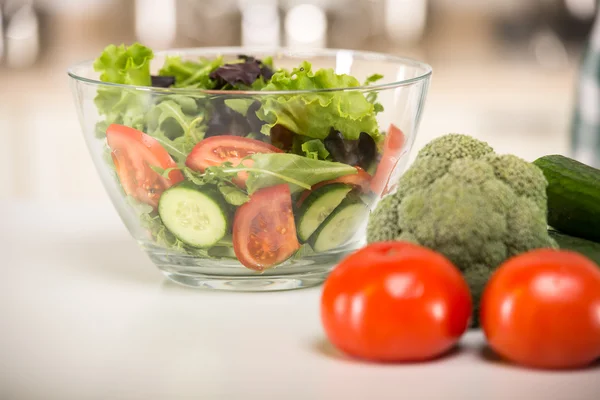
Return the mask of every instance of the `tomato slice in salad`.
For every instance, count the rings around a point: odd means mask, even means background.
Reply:
[[[233,225],[233,243],[234,251],[239,261],[246,267],[254,270],[261,271],[284,261],[297,251],[300,245],[296,236],[296,227],[292,211],[291,196],[288,184],[279,185],[262,189],[253,194],[248,202],[241,206],[235,213]]]
[[[296,207],[300,207],[307,197],[314,191],[323,186],[334,183],[341,183],[350,185],[360,190],[361,192],[366,193],[370,191],[370,187],[371,175],[364,170],[360,167],[356,166],[357,172],[356,174],[351,174],[342,176],[338,178],[331,180],[324,181],[316,184],[312,186],[310,190],[307,190],[302,193],[296,202]]]
[[[159,198],[163,191],[184,179],[180,170],[171,170],[168,179],[163,177],[150,167],[154,166],[163,169],[178,167],[167,151],[162,147],[160,143],[150,136],[138,130],[123,125],[113,124],[107,128],[106,136],[108,144],[111,150],[111,154],[121,184],[126,194],[141,202],[157,207]]]
[[[392,172],[396,166],[399,160],[401,151],[403,149],[405,141],[405,136],[399,128],[392,124],[391,124],[385,139],[383,153],[380,161],[377,167],[376,172],[371,182],[371,190],[378,195],[386,194],[393,189],[389,184],[389,179]]]
[[[220,165],[226,162],[230,162],[235,166],[239,165],[243,158],[258,153],[281,153],[282,151],[276,147],[258,140],[230,135],[224,135],[220,136],[215,136],[204,139],[196,144],[186,160],[186,165],[190,168],[196,171],[204,172],[207,167]],[[234,182],[241,187],[245,187],[245,182],[248,177],[247,172],[240,172]],[[250,167],[253,161],[250,160],[244,160],[244,165]]]

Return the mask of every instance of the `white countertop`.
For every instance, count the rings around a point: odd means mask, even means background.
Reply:
[[[381,365],[357,362],[342,356],[327,344],[319,322],[319,288],[277,293],[229,293],[189,289],[167,282],[128,235],[108,201],[101,199],[94,205],[63,204],[59,207],[40,203],[0,204],[0,246],[2,253],[0,288],[0,399],[191,399],[385,399],[569,399],[600,399],[600,362],[590,369],[573,372],[548,372],[527,370],[500,362],[486,349],[481,332],[470,332],[463,339],[459,350],[439,360],[423,364]]]

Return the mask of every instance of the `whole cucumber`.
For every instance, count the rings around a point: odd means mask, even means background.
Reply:
[[[566,234],[595,241],[600,241],[600,171],[570,158],[559,155],[548,155],[540,158],[533,163],[543,171],[548,183],[547,191],[548,203],[548,225]]]
[[[551,237],[555,239],[561,249],[575,251],[587,257],[600,266],[600,243],[593,242],[588,240],[570,236],[550,229],[548,232]]]

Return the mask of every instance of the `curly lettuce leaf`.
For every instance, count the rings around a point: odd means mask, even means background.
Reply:
[[[301,147],[302,153],[308,158],[316,160],[327,160],[330,155],[330,153],[326,148],[323,141],[317,139],[313,139],[302,143]]]
[[[362,93],[353,91],[309,93],[294,95],[273,95],[265,98],[261,107],[257,112],[257,116],[266,123],[262,128],[261,132],[268,135],[271,128],[278,124],[296,133],[316,139],[326,139],[332,127],[336,130],[342,132],[345,138],[352,140],[358,139],[361,132],[365,132],[372,136],[376,141],[380,141],[382,136],[378,130],[374,104],[368,101]],[[313,73],[311,64],[305,61],[301,66],[290,71],[282,70],[275,73],[268,84],[262,89],[266,91],[291,90],[309,90],[357,87],[361,85],[356,78],[345,74],[337,74],[331,69],[320,69]]]
[[[94,101],[100,115],[105,116],[104,120],[96,123],[96,136],[101,138],[105,136],[107,127],[111,124],[119,124],[129,126],[144,131],[146,124],[145,116],[151,101],[149,96],[141,94],[125,89],[105,87],[99,87]]]
[[[153,50],[136,43],[128,47],[124,45],[118,46],[113,45],[107,46],[100,56],[94,61],[94,69],[100,73],[100,79],[104,82],[145,86],[151,85],[150,62],[153,57]],[[96,125],[96,135],[104,138],[107,126],[114,123],[125,125],[141,130],[145,130],[145,115],[152,99],[147,94],[121,88],[100,87],[94,100],[99,114],[106,118]]]
[[[171,76],[175,78],[175,82],[174,87],[179,88],[215,89],[217,83],[209,77],[211,73],[223,65],[223,57],[218,57],[211,60],[202,58],[197,61],[182,60],[180,56],[167,56],[163,66],[159,72],[159,76]]]
[[[119,46],[111,45],[107,46],[99,57],[95,61],[93,65],[95,71],[100,72],[100,80],[104,82],[142,86],[151,86],[150,63],[154,56],[152,50],[138,43],[132,45],[127,47],[123,44]]]

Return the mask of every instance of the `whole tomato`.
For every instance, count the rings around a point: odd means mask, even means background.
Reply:
[[[573,252],[543,249],[530,252],[510,259],[493,274],[483,293],[481,308],[481,324],[490,346],[501,355],[508,359],[527,366],[542,368],[573,368],[587,365],[600,356],[600,268],[583,256]]]
[[[352,254],[342,261],[325,282],[321,302],[321,318],[326,333],[332,343],[345,353],[360,358],[383,362],[424,360],[436,357],[453,347],[467,328],[472,310],[471,298],[468,287],[460,272],[443,256],[431,250],[407,242],[385,242],[372,244]]]

